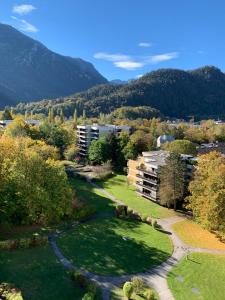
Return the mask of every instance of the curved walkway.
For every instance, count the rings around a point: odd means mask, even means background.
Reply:
[[[147,285],[153,288],[158,292],[160,300],[175,300],[168,286],[167,281],[167,275],[171,270],[180,260],[186,256],[188,259],[188,254],[191,252],[205,252],[215,254],[225,254],[225,251],[221,250],[213,250],[201,248],[196,248],[186,245],[175,233],[172,228],[172,225],[176,223],[185,219],[185,217],[174,216],[164,219],[157,220],[158,224],[166,231],[171,233],[170,237],[173,243],[174,250],[173,251],[172,256],[160,265],[147,271],[147,272],[135,274],[137,276],[142,278]],[[130,280],[134,275],[115,276],[103,276],[95,274],[86,270],[81,270],[70,262],[66,257],[64,257],[58,246],[56,241],[59,236],[63,233],[61,232],[49,236],[49,240],[53,250],[58,258],[65,268],[72,270],[79,270],[90,279],[94,281],[99,285],[102,290],[102,300],[109,300],[111,292],[114,288],[120,287],[124,282]],[[114,196],[110,194],[105,190],[92,181],[87,179],[90,183],[102,193],[118,204],[123,204],[121,201],[117,200]],[[77,222],[72,226],[74,227],[80,222]]]

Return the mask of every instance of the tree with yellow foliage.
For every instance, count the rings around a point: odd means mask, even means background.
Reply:
[[[193,212],[194,218],[205,228],[209,230],[225,232],[225,158],[219,153],[214,151],[204,155],[198,156],[198,165],[195,171],[193,181],[190,183],[189,188],[191,195],[188,197],[189,207]]]

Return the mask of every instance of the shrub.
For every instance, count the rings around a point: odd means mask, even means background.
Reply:
[[[155,298],[153,290],[149,289],[148,289],[144,292],[143,296],[144,294],[144,299],[149,300],[154,300]]]
[[[7,283],[3,283],[1,284],[0,285],[0,297],[5,300],[23,300],[23,298],[20,290],[15,288],[11,287],[11,285]]]
[[[123,287],[123,291],[124,295],[128,300],[130,299],[133,292],[133,287],[132,282],[125,282],[124,286]]]
[[[95,208],[94,208],[90,206],[85,205],[85,206],[78,208],[80,209],[75,210],[75,214],[74,216],[76,220],[81,220],[89,217],[95,214],[96,211]]]
[[[144,215],[141,215],[141,221],[145,223],[147,223],[147,219],[148,217]]]
[[[23,249],[38,246],[47,244],[48,240],[48,237],[46,236],[40,236],[36,237],[28,238],[23,238],[16,240],[10,240],[0,241],[0,249],[5,250],[10,250],[22,248]]]
[[[82,298],[82,300],[94,300],[95,296],[93,293],[89,292],[85,294]]]
[[[133,289],[136,294],[140,294],[143,291],[144,287],[144,283],[142,279],[138,277],[133,277],[131,281],[132,283]]]
[[[25,248],[23,249],[29,248],[30,244],[30,239],[25,238],[21,238],[19,241],[19,248]]]
[[[97,287],[95,283],[93,281],[89,281],[87,285],[87,288],[88,292],[93,293],[95,296],[97,292]]]
[[[147,217],[146,222],[147,224],[152,225],[152,221],[151,217]]]
[[[87,287],[88,283],[88,281],[84,274],[80,273],[82,272],[77,271],[73,271],[72,273],[71,271],[71,279],[77,283],[78,283],[78,285],[82,288],[83,288]]]
[[[157,229],[158,224],[156,220],[153,220],[152,223],[153,228],[156,229]]]

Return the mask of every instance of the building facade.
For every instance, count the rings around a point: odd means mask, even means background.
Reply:
[[[160,168],[166,164],[166,159],[169,155],[169,151],[158,150],[160,151],[155,151],[143,152],[141,156],[135,161],[130,159],[128,162],[128,182],[136,186],[137,190],[136,190],[138,194],[146,198],[159,203],[160,174]],[[186,164],[186,173],[185,177],[188,182],[192,177],[193,170],[193,166],[190,162],[190,160],[196,160],[192,156],[188,155],[182,155],[182,158]]]
[[[108,136],[110,134],[118,134],[121,132],[125,132],[130,133],[130,127],[125,125],[121,126],[113,125],[104,125],[95,124],[91,125],[79,125],[77,126],[77,130],[78,146],[80,150],[79,153],[81,156],[86,157],[88,154],[88,150],[92,141],[94,140],[98,140],[100,138]]]

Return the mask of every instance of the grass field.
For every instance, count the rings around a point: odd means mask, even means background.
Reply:
[[[0,251],[0,282],[7,282],[11,283],[17,288],[21,289],[25,300],[56,300],[54,299],[66,300],[75,299],[80,300],[85,292],[86,291],[79,287],[71,280],[69,276],[63,268],[60,262],[58,262],[53,252],[48,245],[44,247],[40,247],[10,251]]]
[[[79,177],[75,177],[70,179],[71,184],[74,188],[76,192],[77,197],[85,202],[95,208],[97,212],[111,212],[114,210],[115,204],[108,198],[100,193],[100,192],[84,179],[78,178]]]
[[[176,300],[225,300],[225,255],[215,255],[199,253],[193,253],[189,255],[189,260],[184,259],[170,272],[168,278],[168,282],[170,289],[171,289]]]
[[[82,267],[97,274],[108,275],[129,274],[143,271],[164,261],[171,255],[172,249],[172,243],[166,234],[156,230],[146,224],[135,221],[126,221],[118,219],[113,219],[99,219],[86,223],[78,225],[73,231],[61,236],[58,241],[59,246],[66,257],[72,260],[75,265]]]
[[[151,216],[155,218],[163,218],[175,215],[174,211],[163,207],[155,203],[150,200],[144,198],[137,195],[135,191],[135,187],[127,185],[127,177],[124,175],[116,175],[108,179],[99,183],[102,187],[106,189],[109,193],[113,194],[117,199],[122,201],[134,210],[146,216]]]
[[[186,220],[177,223],[172,226],[174,230],[180,238],[182,240],[187,244],[196,247],[212,249],[221,250],[225,250],[225,244],[221,242],[217,239],[215,235],[206,230],[204,230],[201,226],[194,222],[192,221]]]

